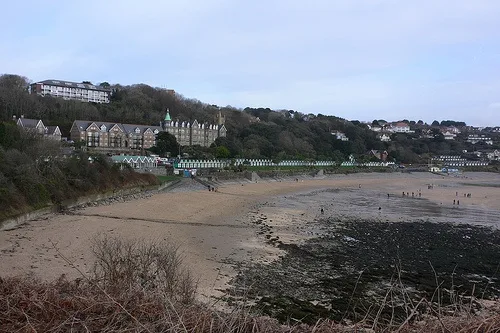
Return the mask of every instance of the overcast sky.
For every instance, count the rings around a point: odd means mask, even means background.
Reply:
[[[34,81],[52,79],[130,84],[141,83],[173,89],[185,96],[213,104],[240,107],[269,107],[275,109],[291,109],[307,113],[335,115],[352,120],[422,120],[429,123],[435,120],[459,120],[477,126],[500,125],[500,0],[257,0],[249,1],[227,0],[144,0],[26,1],[6,1],[2,6],[0,49],[0,73],[10,73],[23,75]]]

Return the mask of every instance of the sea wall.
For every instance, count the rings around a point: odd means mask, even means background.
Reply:
[[[59,205],[53,205],[37,210],[32,211],[28,213],[22,214],[12,218],[0,221],[0,231],[9,230],[14,229],[28,221],[39,218],[44,215],[51,214],[70,209],[89,206],[93,206],[110,204],[116,202],[121,202],[136,199],[148,197],[177,183],[178,181],[169,182],[159,185],[135,187],[84,196],[74,199],[69,199],[64,201]]]

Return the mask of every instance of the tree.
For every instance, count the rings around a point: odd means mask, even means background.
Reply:
[[[439,126],[440,125],[439,121],[435,120],[434,120],[431,125],[432,126]]]
[[[110,84],[109,83],[105,81],[106,82],[102,82],[98,85],[101,87],[105,88],[109,88],[110,86]]]
[[[177,141],[175,136],[167,132],[161,132],[157,135],[156,146],[151,148],[151,151],[161,156],[166,156],[169,152],[173,155],[178,153],[180,147]]]
[[[276,157],[272,159],[273,164],[277,165],[282,161],[283,161],[286,155],[287,154],[283,151],[281,151],[275,156]]]
[[[2,88],[17,91],[26,91],[27,88],[29,83],[29,80],[25,77],[17,75],[9,74],[5,74],[0,76],[0,88]]]
[[[6,149],[13,148],[15,147],[18,148],[18,144],[20,140],[20,134],[18,126],[14,124],[11,122],[1,122],[0,125],[0,146],[2,146]]]
[[[229,149],[224,146],[218,146],[216,149],[216,154],[215,152],[216,158],[219,158],[226,159],[230,157],[230,153]]]

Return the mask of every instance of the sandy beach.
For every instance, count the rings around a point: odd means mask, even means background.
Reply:
[[[161,240],[172,242],[180,247],[186,264],[199,279],[200,298],[222,295],[230,278],[237,274],[237,263],[251,261],[268,262],[277,258],[283,251],[272,244],[271,239],[287,243],[299,242],[316,233],[307,226],[307,222],[325,215],[330,216],[368,217],[390,222],[408,219],[438,219],[445,222],[480,224],[500,228],[500,175],[485,173],[465,173],[459,177],[434,175],[429,173],[372,173],[366,174],[336,175],[306,179],[261,180],[257,183],[244,182],[221,185],[215,193],[202,188],[159,193],[149,198],[77,210],[67,215],[62,214],[48,215],[13,230],[0,232],[0,270],[2,276],[32,274],[51,281],[63,274],[71,278],[81,274],[61,258],[61,253],[84,273],[89,273],[93,260],[90,243],[96,235],[105,233],[122,237]]]

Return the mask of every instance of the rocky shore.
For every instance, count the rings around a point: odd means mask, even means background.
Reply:
[[[473,207],[464,208],[456,206],[446,207],[423,198],[392,195],[375,190],[352,188],[317,190],[279,197],[263,204],[251,214],[253,223],[259,227],[258,235],[266,242],[282,251],[278,259],[268,262],[238,263],[239,273],[230,283],[227,300],[231,303],[251,299],[255,309],[286,322],[293,318],[313,323],[320,318],[328,317],[336,320],[349,319],[356,321],[367,315],[407,318],[408,304],[416,304],[423,298],[444,305],[470,301],[471,297],[494,299],[500,297],[500,278],[497,273],[500,260],[500,212],[493,210],[486,210]],[[284,220],[277,221],[277,215]],[[423,304],[420,310],[425,313]]]

